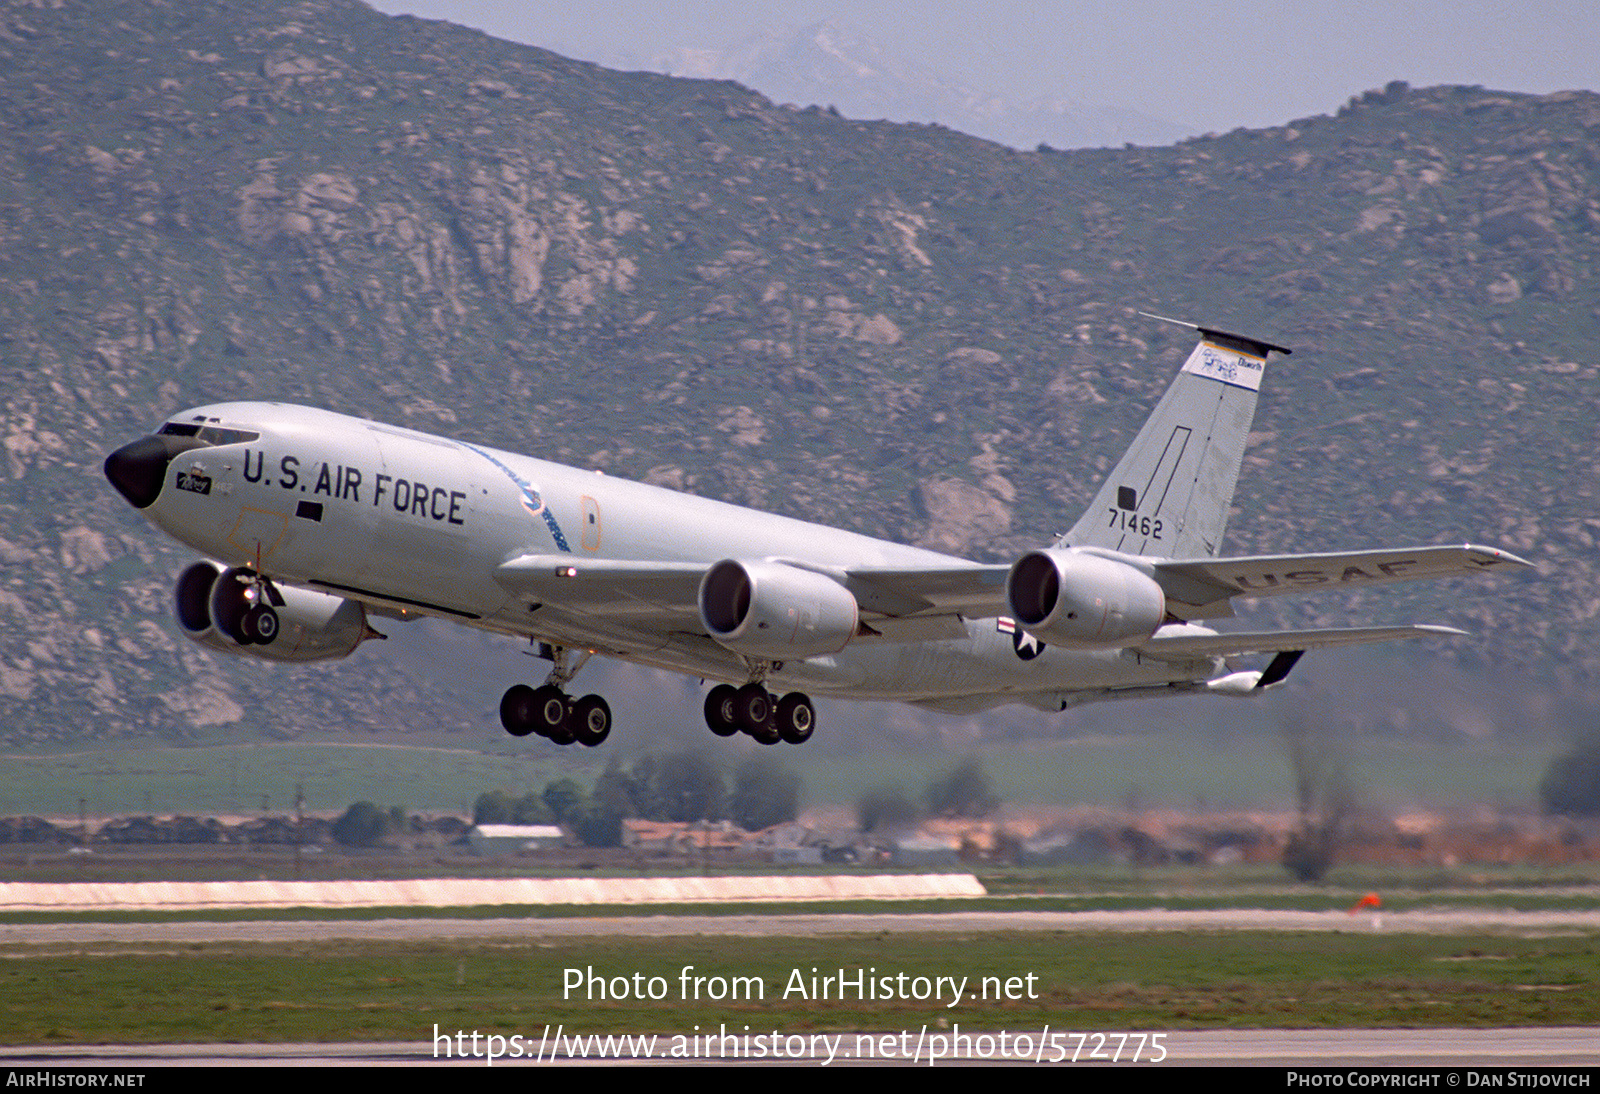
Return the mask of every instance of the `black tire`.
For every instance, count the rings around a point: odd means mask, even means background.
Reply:
[[[787,695],[777,704],[775,718],[776,729],[782,739],[791,744],[803,744],[811,737],[815,727],[815,712],[809,698],[802,693],[795,692]]]
[[[246,597],[246,587],[236,579],[224,576],[221,587],[212,593],[213,623],[217,630],[240,645],[247,646],[253,644],[253,639],[244,625],[246,616],[253,606]]]
[[[508,689],[500,702],[500,715],[503,727],[511,735],[517,737],[525,737],[534,731],[533,712],[534,689],[526,685],[518,684]]]
[[[760,739],[771,719],[772,709],[772,697],[760,683],[750,683],[736,690],[733,704],[734,718],[739,727],[747,733]]]
[[[588,695],[574,703],[570,712],[569,723],[577,741],[587,747],[595,747],[607,740],[611,727],[611,713],[608,703],[599,695]]]
[[[545,685],[533,691],[530,722],[535,732],[557,744],[570,744],[574,738],[569,724],[570,700],[560,689],[552,685]]]
[[[265,604],[258,604],[246,610],[240,622],[240,629],[250,643],[266,645],[271,644],[279,634],[281,626],[279,618],[274,609]]]
[[[712,688],[706,698],[704,710],[707,725],[714,734],[723,737],[730,737],[739,732],[740,726],[735,715],[735,706],[737,689],[727,684],[719,684]]]

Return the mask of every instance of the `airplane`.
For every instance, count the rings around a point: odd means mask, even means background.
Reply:
[[[510,734],[594,746],[607,739],[613,717],[602,696],[571,697],[566,687],[595,653],[713,681],[703,713],[714,734],[802,744],[816,728],[811,693],[857,700],[892,700],[963,715],[1016,701],[1050,712],[1088,701],[1190,694],[1252,697],[1281,684],[1307,649],[1464,633],[1439,625],[1329,628],[1258,633],[1219,632],[1204,622],[1233,617],[1237,599],[1312,593],[1529,566],[1510,552],[1471,544],[1290,555],[1219,556],[1267,357],[1290,349],[1219,329],[1180,322],[1199,337],[1180,371],[1085,513],[1067,533],[1005,565],[991,565],[329,411],[274,402],[229,402],[189,408],[106,458],[103,471],[117,491],[158,528],[206,557],[181,571],[174,606],[182,633],[211,649],[293,663],[342,658],[377,633],[370,620],[436,617],[525,639],[553,666],[541,685],[515,684],[500,701],[501,724]],[[1234,670],[1230,657],[1272,654],[1264,670]]]

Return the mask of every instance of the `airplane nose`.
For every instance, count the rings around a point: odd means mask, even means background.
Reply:
[[[199,445],[191,438],[160,435],[153,435],[142,438],[115,451],[106,459],[103,470],[109,481],[135,508],[143,509],[153,504],[161,492],[168,466],[172,458],[181,452]]]

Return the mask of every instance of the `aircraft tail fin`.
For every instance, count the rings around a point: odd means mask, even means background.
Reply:
[[[1199,332],[1200,339],[1181,370],[1088,509],[1057,546],[1097,546],[1133,555],[1183,559],[1215,557],[1223,540],[1229,508],[1237,483],[1268,353],[1289,354],[1289,349],[1261,340],[1174,320],[1166,320]]]

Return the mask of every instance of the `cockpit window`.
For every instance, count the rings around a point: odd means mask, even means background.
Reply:
[[[159,430],[160,435],[192,437],[213,446],[234,444],[253,441],[259,438],[260,432],[227,428],[218,426],[203,426],[191,423],[168,422]]]

